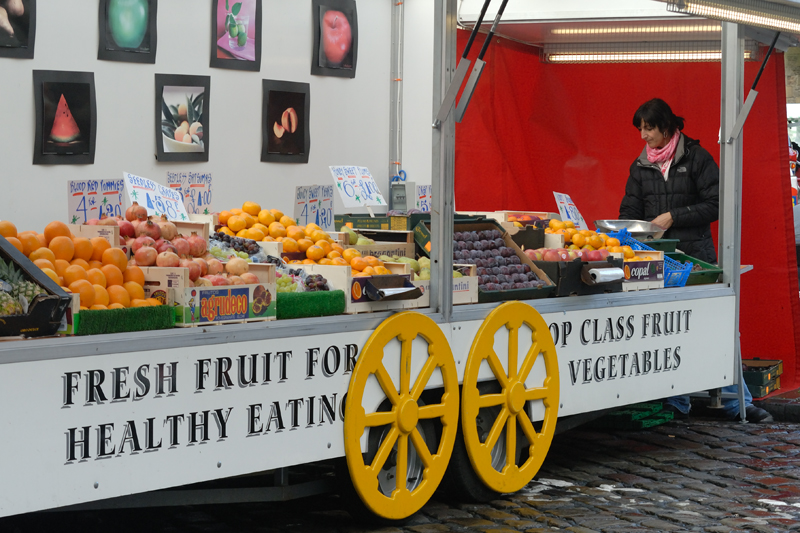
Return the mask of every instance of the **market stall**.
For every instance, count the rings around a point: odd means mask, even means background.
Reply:
[[[198,14],[189,0],[158,5],[159,39],[148,46],[104,42],[105,26],[96,34],[94,12],[74,1],[38,7],[34,59],[1,59],[11,74],[0,82],[10,101],[23,103],[2,111],[25,132],[4,138],[10,153],[3,177],[11,183],[0,199],[1,218],[33,230],[9,256],[53,295],[71,298],[73,318],[112,310],[92,309],[78,279],[63,289],[67,268],[77,279],[97,267],[111,288],[117,270],[142,269],[142,291],[164,290],[149,309],[171,311],[178,328],[93,334],[38,337],[32,329],[0,343],[0,399],[9,406],[0,421],[16,435],[0,445],[9,462],[0,499],[2,516],[89,503],[153,502],[150,491],[328,461],[346,463],[338,482],[373,513],[389,519],[403,519],[423,507],[441,482],[458,485],[473,498],[518,490],[532,478],[546,456],[558,419],[735,383],[737,292],[728,278],[714,284],[555,297],[556,282],[517,244],[509,228],[493,217],[454,214],[454,183],[461,183],[453,114],[431,129],[456,64],[456,2],[360,3],[333,0],[303,12],[271,0],[245,16],[241,4],[211,3],[211,59],[163,23],[189,15],[198,27],[209,26],[208,9]],[[201,256],[210,270],[215,252],[226,262],[227,281],[202,279],[190,263],[146,265],[154,253],[178,255],[153,233],[174,230],[146,217],[167,210],[155,202],[137,222],[134,242],[118,241],[123,220],[110,238],[78,236],[87,223],[72,229],[56,215],[73,193],[67,183],[117,176],[129,193],[154,194],[170,206],[171,174],[213,175],[213,211],[189,221],[207,229]],[[372,182],[385,191],[401,163],[418,185],[429,180],[433,199],[431,213],[368,218],[393,227],[322,228],[325,222],[284,218],[299,200],[310,202],[321,182],[373,194]],[[332,287],[305,295],[342,292],[339,309],[325,314],[316,299],[305,315],[282,316],[280,286]],[[73,253],[83,237],[92,245],[88,260],[47,275],[44,261]],[[89,130],[78,112],[66,111],[54,87],[81,85]],[[352,29],[341,54],[319,42],[327,25],[341,29],[341,16]],[[82,35],[98,35],[100,60],[95,59],[93,38],[64,48],[64,20],[82,24]],[[351,221],[369,214],[336,195],[331,210]],[[137,66],[102,57],[121,48],[137,48]],[[136,139],[119,148],[111,139],[121,123]],[[41,208],[31,211],[19,199],[31,195],[33,182]],[[186,102],[168,103],[171,87],[187,93]],[[160,504],[186,500],[183,494],[159,493]],[[267,18],[277,30],[250,35]],[[491,268],[498,281],[479,279],[479,269]],[[655,266],[666,259],[655,253],[639,259]],[[251,269],[256,281],[230,284]],[[475,202],[475,212],[505,207]],[[738,244],[726,225],[723,243]],[[726,213],[733,214],[734,197],[725,197]],[[143,37],[156,31],[143,17]],[[242,58],[262,65],[230,66]],[[285,299],[286,311],[297,312],[298,304]],[[119,257],[135,248],[132,264]],[[308,496],[317,485],[293,493]]]

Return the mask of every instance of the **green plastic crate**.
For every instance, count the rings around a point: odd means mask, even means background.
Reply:
[[[704,270],[692,270],[689,275],[685,286],[716,283],[723,272],[723,270],[717,266],[697,259],[682,253],[674,252],[667,252],[665,255],[672,259],[682,262],[690,261],[695,265],[699,265]]]
[[[657,251],[671,252],[675,252],[680,239],[654,239],[652,240],[642,241],[643,243]]]

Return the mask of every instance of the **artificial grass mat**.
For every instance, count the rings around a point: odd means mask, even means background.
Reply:
[[[173,328],[175,323],[174,311],[171,306],[162,305],[153,307],[140,307],[120,309],[96,310],[83,310],[79,312],[80,318],[76,334],[77,336],[164,329]]]
[[[343,314],[345,310],[345,293],[341,290],[334,291],[315,291],[296,293],[277,293],[277,320],[286,319],[327,316]]]

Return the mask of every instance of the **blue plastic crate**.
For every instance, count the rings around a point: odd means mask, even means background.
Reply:
[[[686,285],[693,266],[692,262],[688,261],[683,263],[670,258],[665,255],[664,260],[664,275],[665,287],[682,287]],[[655,251],[654,249],[633,238],[628,230],[624,228],[618,232],[608,234],[609,237],[617,238],[621,244],[630,246],[633,250],[642,251]]]

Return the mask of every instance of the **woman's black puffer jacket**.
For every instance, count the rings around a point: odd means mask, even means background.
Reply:
[[[674,223],[664,234],[663,239],[679,239],[678,248],[688,255],[707,262],[716,262],[717,257],[709,225],[719,217],[719,169],[711,155],[694,140],[682,134],[677,146],[673,162],[668,173],[668,180],[664,179],[658,165],[648,162],[645,149],[631,166],[624,197],[620,206],[620,219],[644,220],[649,221],[666,212],[670,212]]]

